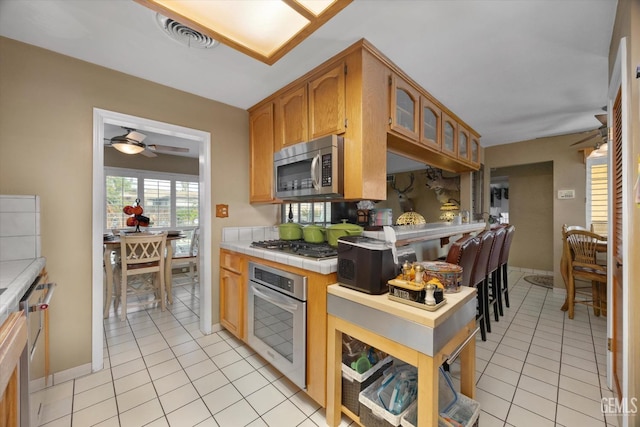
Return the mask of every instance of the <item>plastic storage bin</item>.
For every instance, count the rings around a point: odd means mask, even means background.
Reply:
[[[343,363],[342,366],[342,404],[356,415],[359,415],[359,394],[376,380],[381,377],[384,371],[392,365],[393,359],[389,356],[377,363],[368,370],[360,374]]]
[[[457,394],[456,402],[449,406],[447,411],[439,413],[438,427],[477,427],[479,422],[480,407],[480,403],[462,394]],[[409,408],[402,418],[401,423],[401,427],[414,427],[417,423],[417,402],[414,402]]]
[[[380,377],[359,394],[359,404],[360,408],[359,412],[360,420],[360,424],[369,427],[400,427],[401,419],[411,407],[411,405],[403,412],[399,415],[395,415],[383,408],[378,400],[377,391],[381,385],[384,377]]]

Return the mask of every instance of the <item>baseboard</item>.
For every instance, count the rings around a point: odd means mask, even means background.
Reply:
[[[68,369],[63,371],[57,372],[53,374],[53,379],[50,385],[56,385],[87,375],[92,373],[92,366],[91,362],[86,364],[82,365]]]

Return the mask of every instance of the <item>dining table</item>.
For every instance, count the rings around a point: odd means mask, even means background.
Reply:
[[[105,273],[105,279],[104,319],[108,319],[110,306],[113,295],[114,286],[119,286],[121,278],[120,276],[121,272],[120,265],[118,261],[120,256],[121,242],[119,235],[114,234],[112,235],[105,235],[103,239],[103,258]],[[172,270],[173,248],[172,241],[178,240],[187,237],[182,233],[170,233],[167,236],[166,252],[165,257],[165,288],[167,296],[167,303],[173,304],[172,287]],[[112,257],[115,251],[115,262],[112,262]]]

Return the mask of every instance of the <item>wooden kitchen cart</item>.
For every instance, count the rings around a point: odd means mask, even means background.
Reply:
[[[459,293],[444,295],[448,302],[437,310],[432,312],[389,300],[387,295],[371,295],[349,289],[336,284],[328,287],[327,304],[327,396],[326,417],[328,426],[339,426],[342,411],[351,418],[359,422],[359,418],[341,404],[342,333],[347,334],[418,368],[418,410],[417,427],[436,427],[438,423],[439,366],[460,349],[461,367],[461,392],[471,398],[475,398],[475,338],[476,288],[463,287]]]

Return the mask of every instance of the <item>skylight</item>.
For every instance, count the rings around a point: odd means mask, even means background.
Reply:
[[[140,4],[209,36],[239,51],[270,65],[274,63],[350,3],[352,0],[222,0],[211,1],[190,0],[133,0]]]

